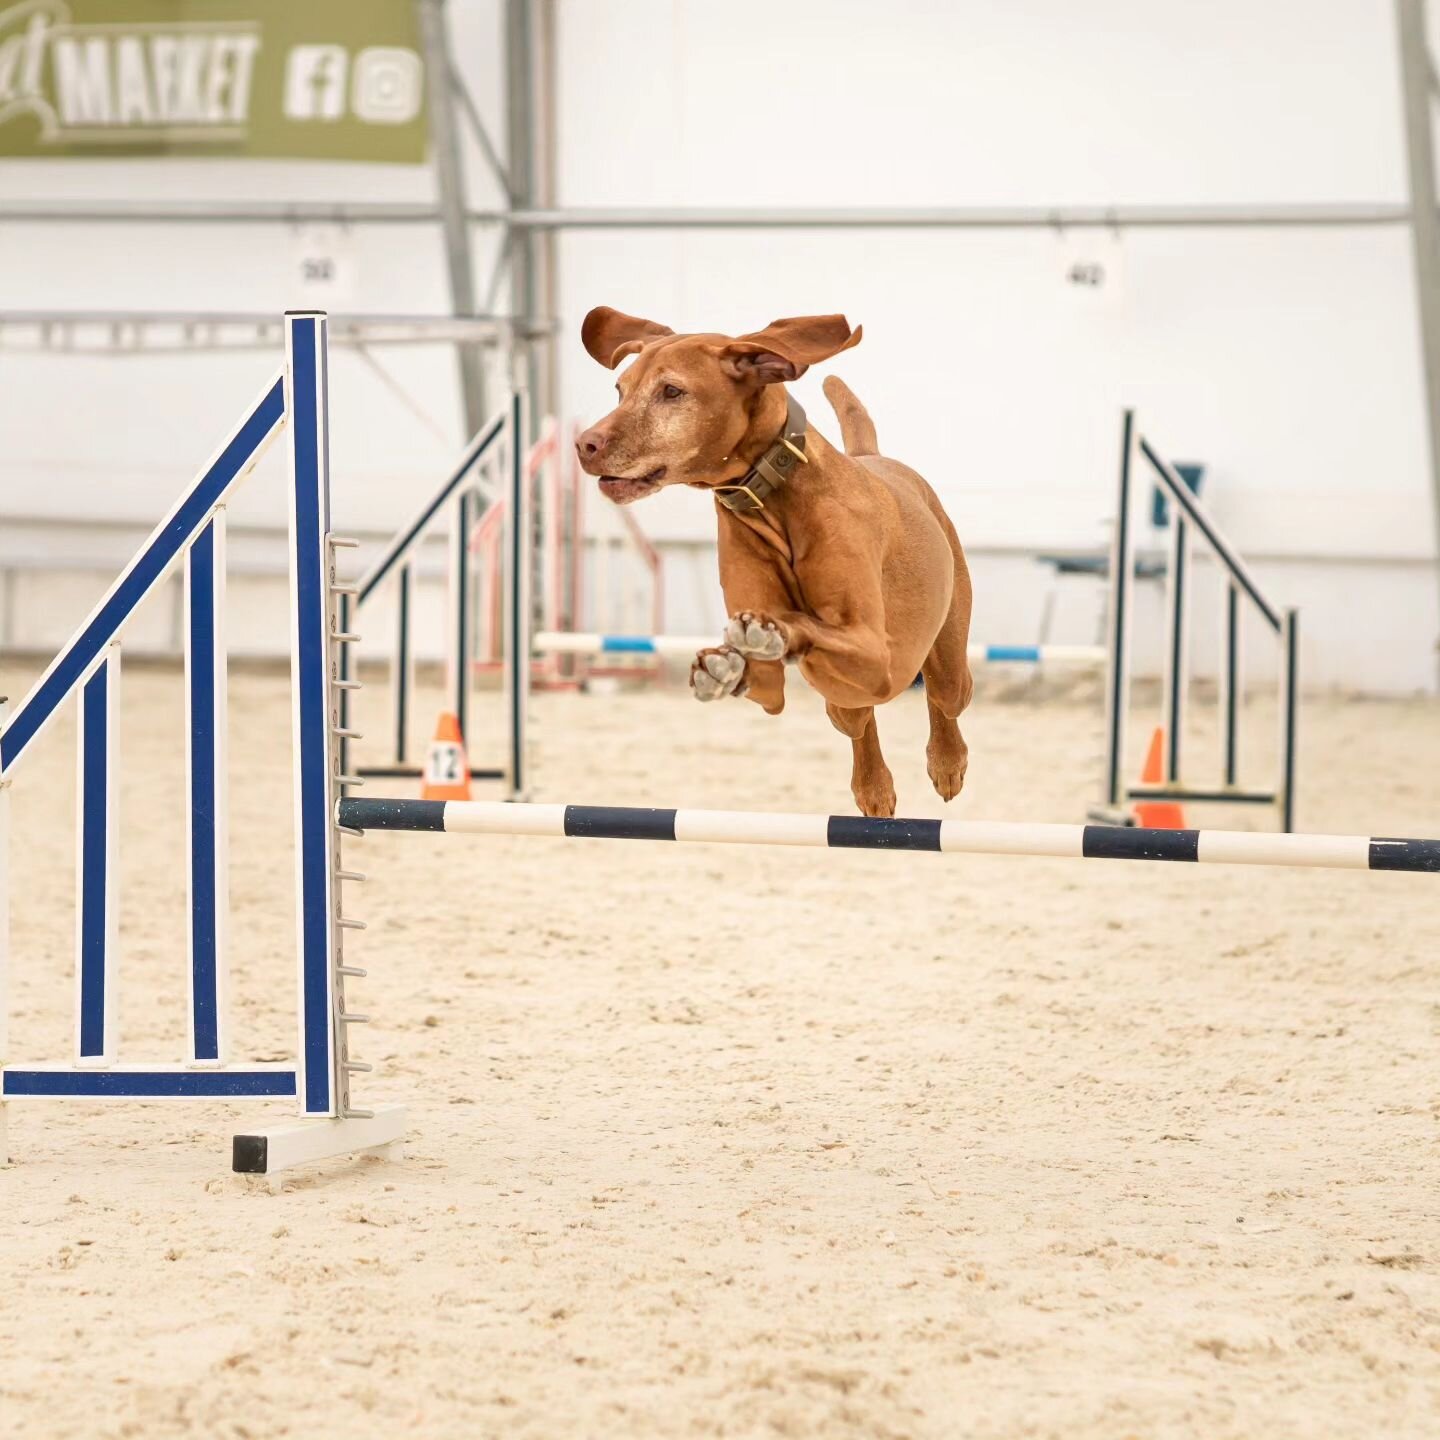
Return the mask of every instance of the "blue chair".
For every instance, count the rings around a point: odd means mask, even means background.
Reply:
[[[1037,561],[1052,570],[1052,582],[1043,606],[1038,644],[1048,644],[1061,577],[1084,576],[1103,581],[1109,578],[1110,554],[1108,548],[1100,551],[1037,555]],[[1147,550],[1136,547],[1134,558],[1134,573],[1137,580],[1147,581],[1163,580],[1168,570],[1168,557],[1166,548],[1153,546]],[[1168,494],[1157,484],[1151,496],[1150,520],[1154,538],[1164,534],[1170,526],[1170,508]],[[1199,496],[1205,471],[1204,463],[1176,463],[1173,467],[1192,494]],[[1097,643],[1104,643],[1107,625],[1106,606],[1102,605],[1099,614]]]

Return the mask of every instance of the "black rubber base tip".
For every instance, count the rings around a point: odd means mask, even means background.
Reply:
[[[232,1169],[235,1173],[250,1174],[268,1174],[268,1138],[262,1135],[235,1135],[232,1140]]]

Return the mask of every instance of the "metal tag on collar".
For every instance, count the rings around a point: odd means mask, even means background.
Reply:
[[[809,464],[807,455],[790,440],[788,436],[781,436],[780,443],[798,459],[802,464]]]

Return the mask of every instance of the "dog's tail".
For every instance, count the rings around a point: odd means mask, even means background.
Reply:
[[[845,450],[849,456],[871,456],[880,454],[874,424],[866,409],[846,384],[836,376],[830,375],[825,380],[822,388],[837,417]]]

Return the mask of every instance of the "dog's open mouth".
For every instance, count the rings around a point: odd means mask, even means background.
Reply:
[[[634,478],[607,476],[600,477],[598,483],[602,493],[616,504],[628,504],[657,490],[666,473],[666,466],[660,466],[643,476]]]

